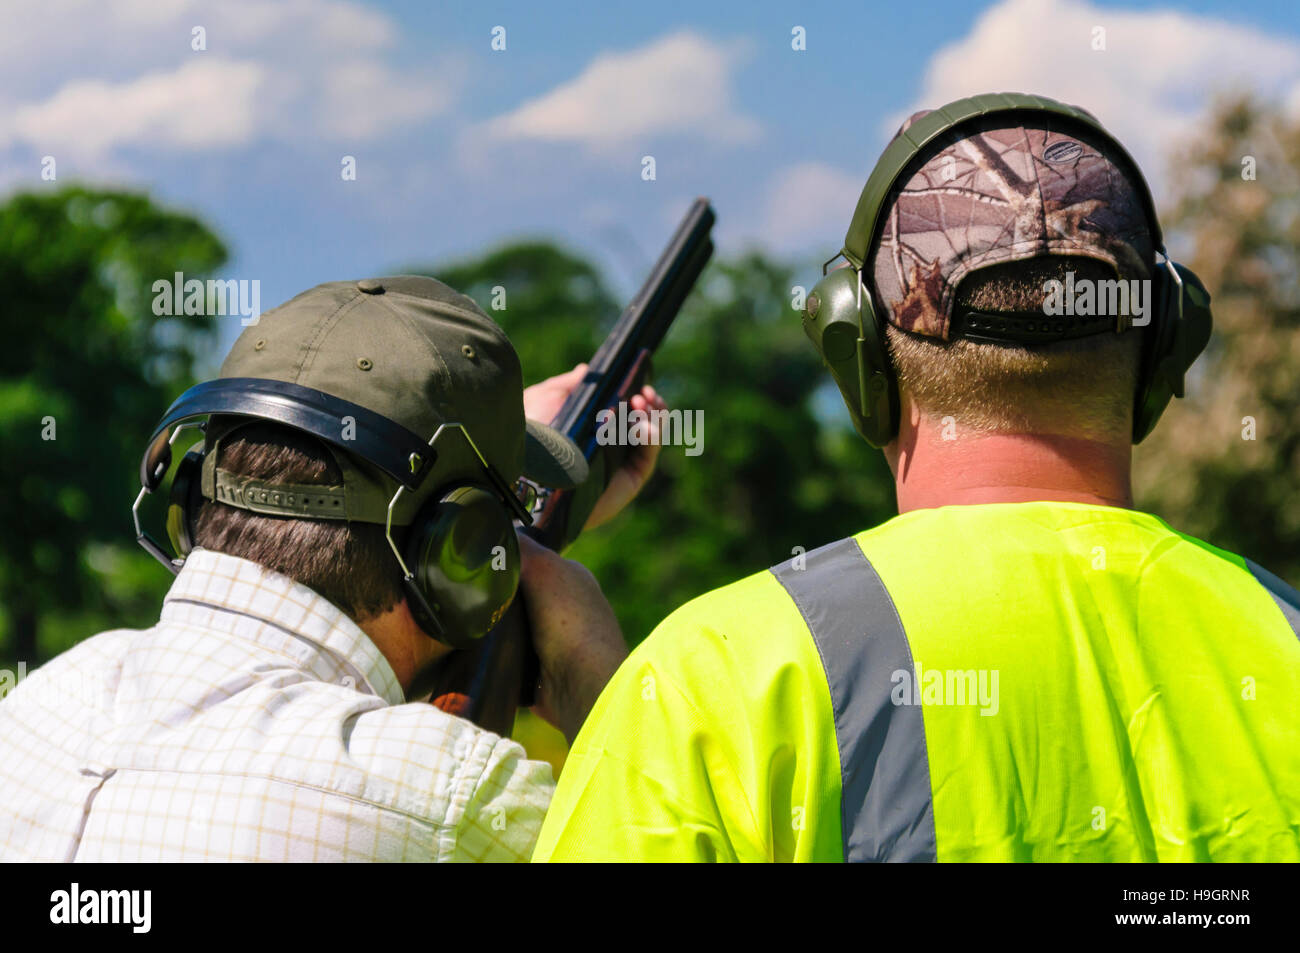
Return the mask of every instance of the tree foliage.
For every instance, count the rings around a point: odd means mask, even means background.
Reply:
[[[158,600],[171,578],[134,544],[129,508],[138,488],[139,459],[149,432],[168,403],[192,380],[194,354],[215,340],[210,319],[200,317],[152,318],[150,284],[179,270],[190,276],[206,275],[226,260],[225,248],[207,228],[192,217],[160,208],[143,195],[72,188],[45,194],[17,194],[0,206],[0,319],[6,346],[0,349],[0,478],[6,491],[0,499],[0,519],[7,528],[0,540],[0,606],[7,637],[0,654],[33,665],[94,630],[63,638],[59,619],[87,612],[95,622],[112,619],[112,625],[145,624],[157,618]]]
[[[1172,158],[1174,200],[1164,218],[1165,228],[1192,249],[1185,262],[1200,276],[1211,293],[1215,330],[1209,346],[1187,380],[1188,397],[1174,403],[1136,455],[1138,503],[1188,532],[1260,562],[1294,584],[1300,584],[1300,385],[1296,384],[1300,360],[1300,123],[1248,97],[1218,101],[1205,130]]]

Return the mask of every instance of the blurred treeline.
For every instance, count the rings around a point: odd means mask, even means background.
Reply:
[[[1137,449],[1135,478],[1139,506],[1157,513],[1180,529],[1258,561],[1296,586],[1300,586],[1300,121],[1236,97],[1216,104],[1213,126],[1171,156],[1169,163],[1173,201],[1162,217],[1172,253],[1192,268],[1211,292],[1215,328],[1209,346],[1188,377],[1186,399],[1175,401],[1151,436]]]
[[[74,189],[12,197],[0,205],[0,320],[6,343],[0,350],[0,519],[0,669],[31,668],[98,630],[152,625],[171,577],[135,544],[129,513],[144,443],[167,404],[193,380],[196,363],[213,363],[216,331],[211,318],[153,318],[151,282],[180,270],[188,277],[210,277],[227,258],[223,244],[196,218],[159,208],[142,195]],[[704,591],[891,517],[894,493],[882,458],[853,434],[792,308],[792,287],[815,281],[757,253],[712,263],[656,358],[656,384],[673,407],[704,411],[703,454],[687,457],[681,447],[665,447],[656,477],[632,509],[579,541],[569,554],[592,567],[619,615],[629,641],[638,642],[672,609]],[[1210,127],[1172,161],[1175,199],[1162,218],[1175,252],[1198,272],[1213,295],[1216,334],[1181,400],[1137,453],[1139,504],[1178,527],[1263,563],[1293,583],[1300,583],[1300,395],[1294,379],[1300,356],[1300,126],[1247,99],[1220,102]],[[588,359],[621,308],[592,263],[547,242],[503,246],[471,261],[418,267],[474,297],[509,332],[531,383]],[[528,724],[520,725],[533,750],[558,762],[563,753]],[[491,310],[497,286],[506,290],[506,308]],[[1243,178],[1244,156],[1254,157],[1253,178]]]

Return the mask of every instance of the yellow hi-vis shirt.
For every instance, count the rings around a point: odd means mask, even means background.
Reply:
[[[1175,531],[1154,516],[1117,508],[1053,502],[921,509],[696,599],[668,617],[618,670],[574,742],[533,860],[1142,860],[1300,860],[1300,595],[1261,567]]]

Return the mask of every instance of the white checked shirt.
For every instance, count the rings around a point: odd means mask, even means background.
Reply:
[[[164,601],[160,622],[149,631],[114,630],[90,638],[32,673],[0,703],[0,860],[82,861],[380,861],[528,860],[554,788],[550,765],[527,760],[521,746],[423,703],[407,703],[388,661],[349,617],[313,591],[243,559],[199,549],[190,556]]]

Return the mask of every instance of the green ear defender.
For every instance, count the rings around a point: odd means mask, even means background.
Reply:
[[[194,547],[196,520],[204,499],[218,500],[257,513],[286,517],[359,521],[381,525],[403,575],[403,587],[412,616],[429,636],[455,648],[466,648],[487,634],[509,607],[518,588],[520,557],[514,523],[531,524],[532,513],[498,471],[484,457],[460,423],[445,423],[428,441],[368,409],[294,383],[249,378],[225,378],[197,385],[177,399],[152,434],[140,468],[141,489],[132,508],[139,543],[172,572],[177,572]],[[216,446],[236,428],[260,420],[281,424],[318,438],[346,472],[349,453],[372,465],[396,482],[394,496],[347,495],[345,487],[269,483],[225,474],[217,466]],[[438,439],[445,432],[451,440],[458,433],[482,467],[474,481],[435,486],[409,526],[393,527],[393,508],[403,494],[418,491],[438,458]],[[168,496],[166,527],[170,551],[141,526],[140,507],[146,495],[161,490],[171,465],[173,444],[186,428],[203,429],[206,437],[178,463]],[[197,421],[214,415],[243,420],[212,435]],[[344,444],[338,422],[346,415],[355,422],[356,434]]]
[[[512,512],[492,489],[472,484],[459,484],[443,490],[423,506],[406,533],[403,556],[414,577],[407,584],[414,589],[408,604],[414,618],[424,631],[455,647],[467,647],[495,626],[511,603],[518,587],[520,556]],[[167,535],[178,558],[187,556],[195,547],[195,521],[205,498],[201,491],[201,473],[205,452],[191,449],[181,461],[172,480],[166,516]]]
[[[202,450],[191,449],[185,455],[178,466],[172,481],[166,514],[166,531],[174,552],[182,559],[192,551],[195,545],[195,529],[194,520],[203,502],[201,490],[201,473],[204,454]]]
[[[1185,391],[1185,374],[1208,343],[1212,328],[1209,294],[1197,276],[1186,267],[1166,259],[1153,284],[1156,303],[1152,326],[1148,331],[1149,338],[1145,343],[1135,405],[1133,443],[1139,443],[1150,433],[1173,397],[1183,398]]]
[[[500,619],[514,598],[519,578],[519,547],[511,513],[493,491],[483,487],[462,483],[427,503],[409,530],[405,550],[405,563],[412,567],[432,617],[424,618],[425,608],[418,603],[411,603],[414,617],[425,631],[436,631],[438,618],[456,620],[455,631],[443,639],[452,645],[453,638],[462,646],[486,634]]]
[[[840,254],[848,266],[826,272],[808,295],[802,317],[804,330],[820,353],[848,407],[856,430],[874,447],[881,448],[897,436],[899,419],[898,382],[890,364],[882,315],[877,315],[870,279],[864,271],[879,237],[878,228],[895,186],[932,142],[975,120],[1004,115],[1014,120],[1051,118],[1062,129],[1073,127],[1101,137],[1127,165],[1146,212],[1153,243],[1165,260],[1159,266],[1152,262],[1152,280],[1155,304],[1151,327],[1147,330],[1134,405],[1133,443],[1146,438],[1173,396],[1183,397],[1185,373],[1208,343],[1212,325],[1208,291],[1190,270],[1167,259],[1151,193],[1138,166],[1124,148],[1087,111],[1043,97],[1016,93],[985,94],[952,102],[919,118],[889,144],[864,185]],[[982,339],[1024,344],[1024,338],[1009,333],[1003,336],[986,328]]]
[[[857,268],[845,267],[831,272],[822,279],[808,296],[804,312],[803,326],[835,380],[858,432],[875,447],[883,447],[898,431],[899,400],[895,378],[890,367],[882,326],[876,321],[871,299]]]

